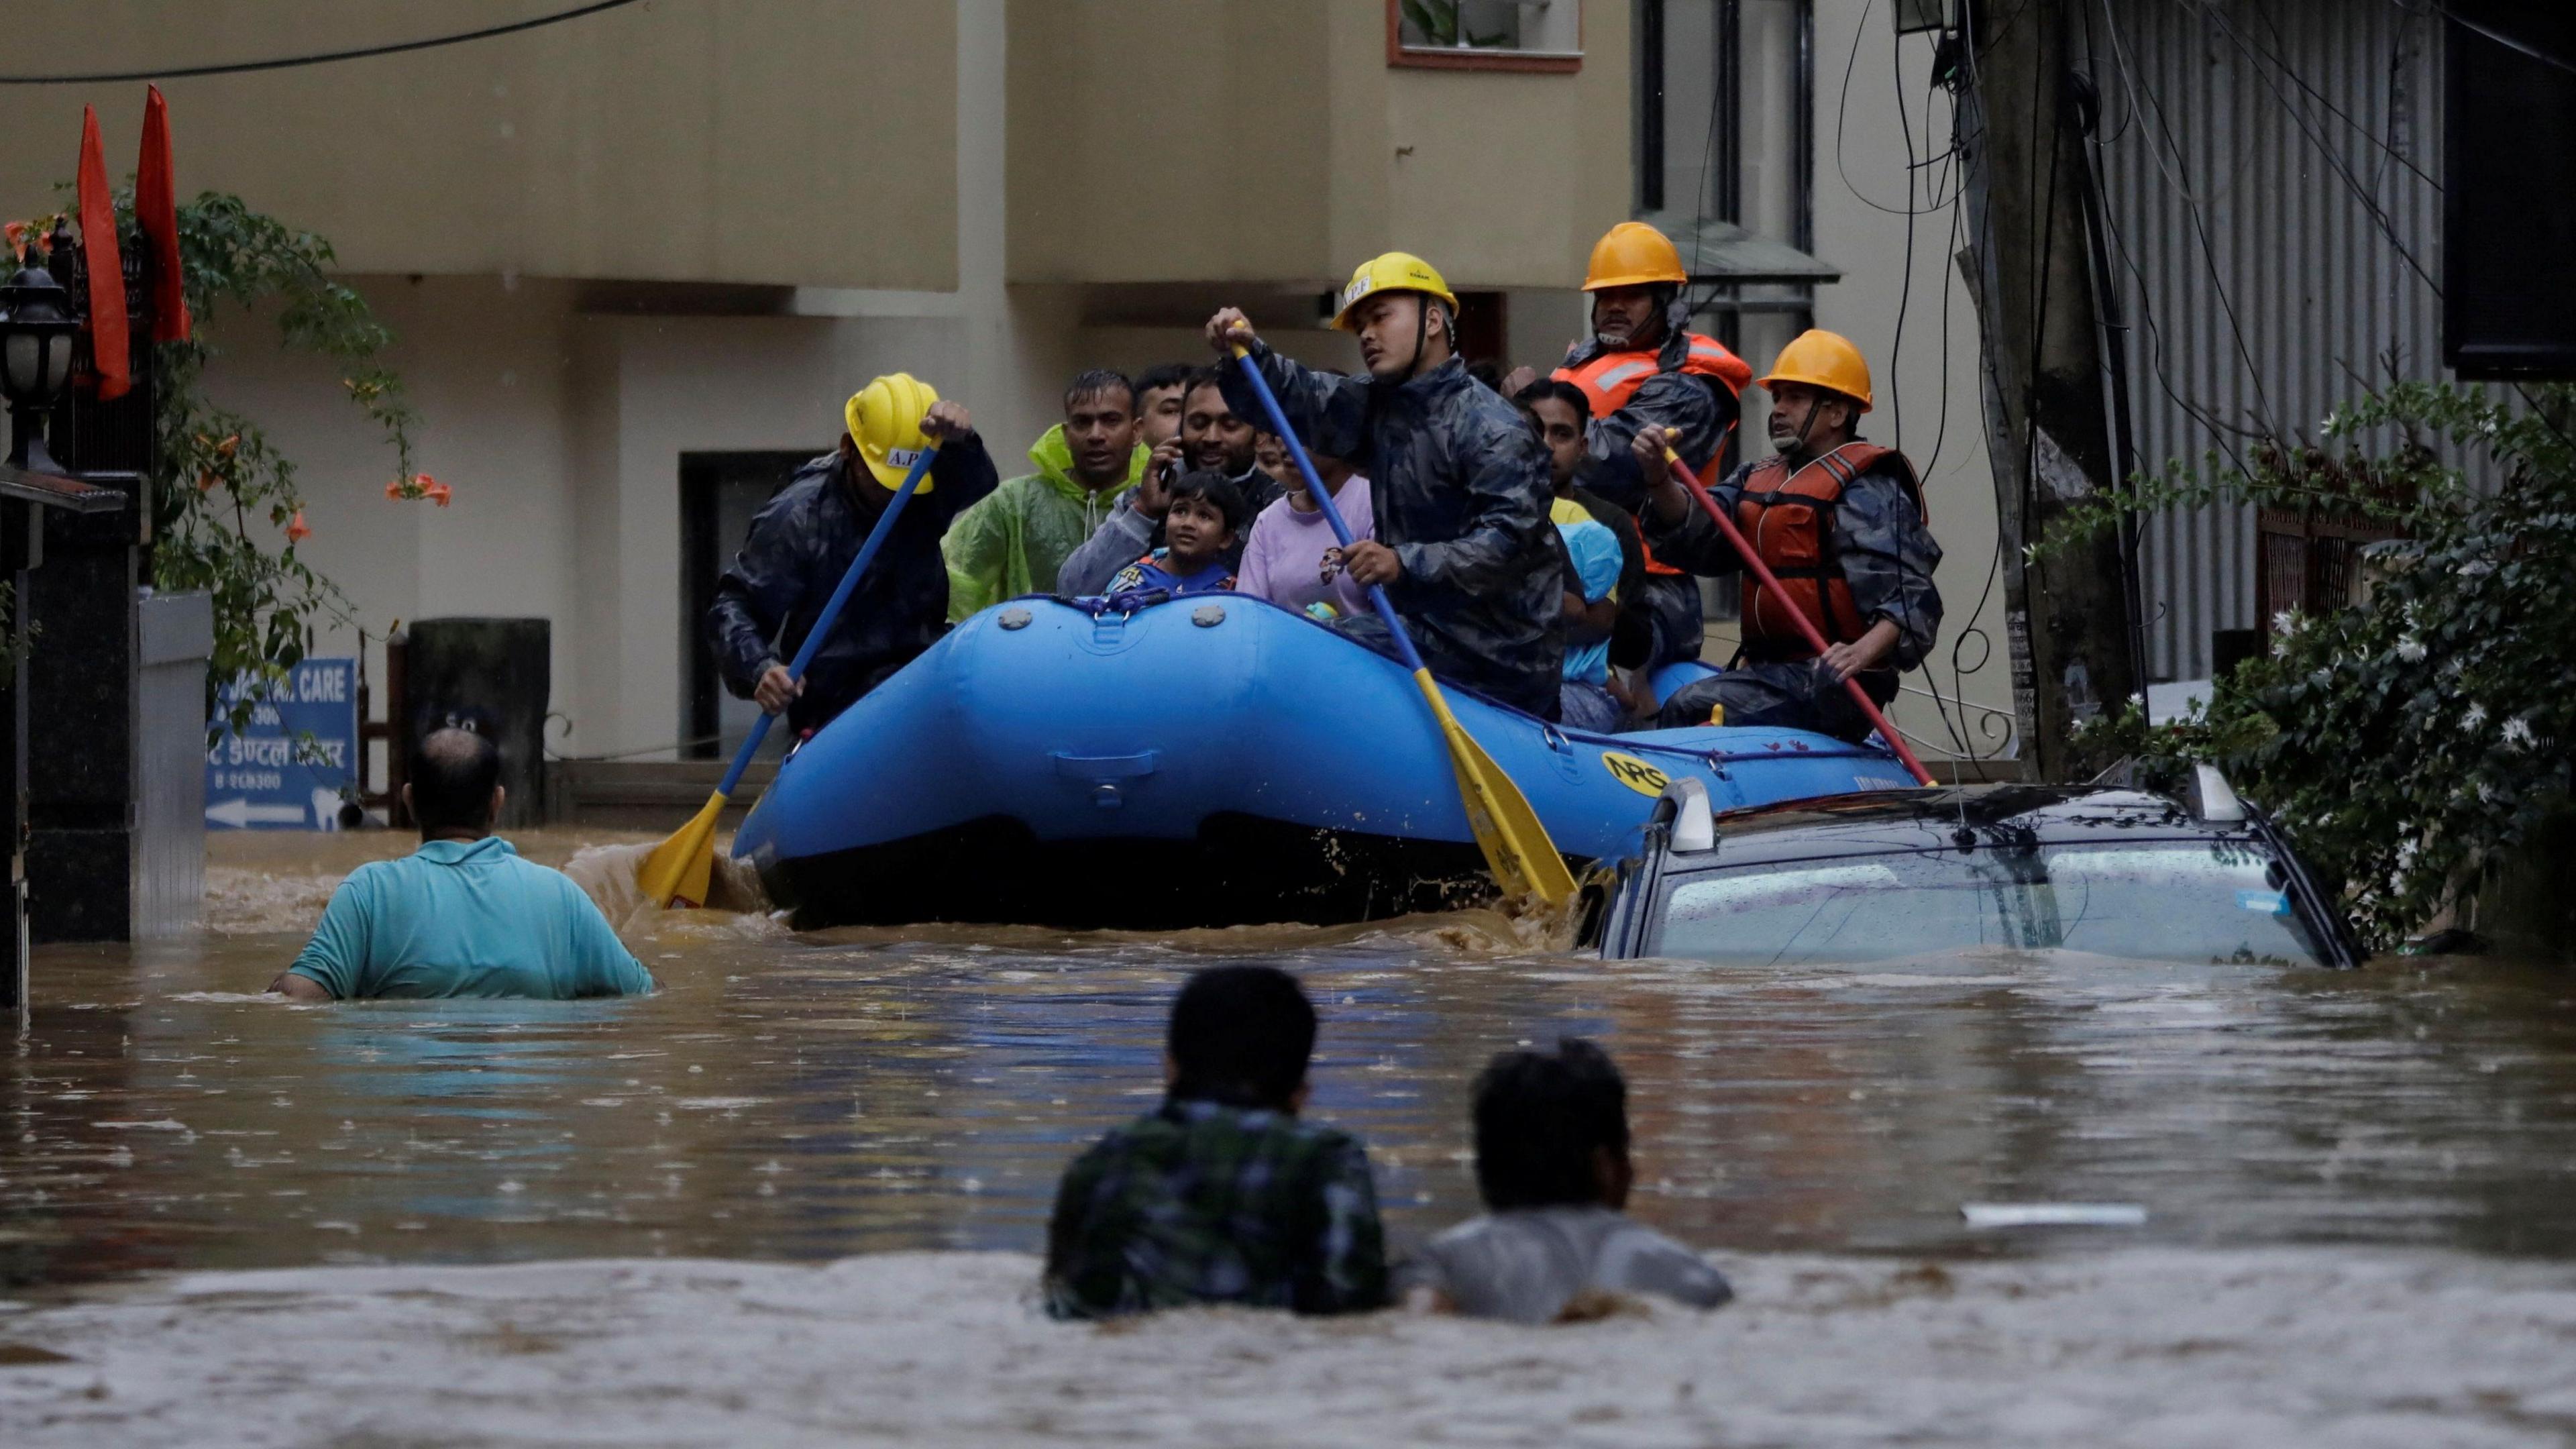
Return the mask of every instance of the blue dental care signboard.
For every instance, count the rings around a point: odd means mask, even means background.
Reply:
[[[208,828],[336,829],[344,794],[355,786],[359,762],[357,664],[351,658],[305,659],[254,705],[248,727],[238,732],[222,726],[239,685],[223,690],[216,726],[222,730],[207,751],[205,820]]]

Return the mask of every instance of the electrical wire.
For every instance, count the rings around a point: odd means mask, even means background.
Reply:
[[[1916,224],[1917,153],[1910,110],[1904,94],[1903,35],[1891,32],[1891,85],[1907,159],[1905,229],[1899,302],[1886,372],[1894,447],[1904,454],[1902,423],[1902,372],[1904,332],[1910,305]],[[1950,741],[1953,759],[1964,757],[1971,747],[1965,733],[1964,709],[1954,723],[1949,704],[1938,690],[1937,677],[1927,669],[1924,676],[1938,717]],[[1850,77],[1847,70],[1842,108],[1847,113]],[[1957,154],[1955,125],[1949,155]],[[1929,101],[1926,97],[1926,139],[1929,135]],[[1946,408],[1946,351],[1942,358]],[[1859,43],[1857,31],[1853,50],[1856,58]],[[1920,521],[1928,533],[1929,518]],[[1952,203],[1954,217],[1957,197]]]
[[[2128,341],[2120,288],[2107,262],[2109,200],[2101,166],[2105,144],[2100,137],[2098,58],[2090,9],[2081,10],[2088,84],[2095,94],[2089,154],[2084,154],[2083,211],[2100,355],[2106,367],[2111,405],[2112,478],[2106,487],[2116,496],[2138,474],[2132,392],[2127,365]],[[2139,551],[2142,532],[2134,507],[2121,512],[2116,537],[2131,679],[2140,700],[2146,697],[2150,651],[2143,631],[2144,595]]]
[[[2144,149],[2186,204],[2203,268],[2229,329],[2238,359],[2254,388],[2261,424],[2271,422],[2272,404],[2242,328],[2235,302],[2219,272],[2202,202],[2186,181],[2166,165],[2153,137]],[[2133,96],[2143,97],[2153,112],[2157,136],[2172,153],[2176,167],[2185,167],[2185,159],[2162,104],[2151,89],[2140,84],[2110,8],[2110,0],[2103,0],[2104,30],[2115,65]],[[2202,415],[2215,431],[2234,431],[2248,437],[2260,434],[2263,428],[2247,429],[2220,424]]]
[[[1971,622],[1954,637],[1950,653],[1954,693],[1964,697],[1964,675],[1982,672],[1993,659],[1992,636],[1974,621],[1982,617],[2000,579],[2005,555],[2005,540],[1999,517],[1995,543],[1990,553],[1988,573],[1968,617]],[[1999,349],[1992,334],[1994,299],[1989,292],[1976,312],[1979,337],[1978,355],[1984,375],[1984,389],[1994,408],[2000,408],[2005,394],[1999,369]],[[1986,118],[1986,94],[1977,57],[1983,42],[1971,10],[1962,27],[1961,61],[1968,73],[1967,93],[1977,97],[1978,143],[1982,147],[1991,128]],[[1991,206],[1976,207],[1976,252],[1982,272],[1986,260],[1994,257]],[[1973,640],[1982,650],[1975,665],[1963,664],[1965,650]],[[2019,726],[2018,678],[2011,682],[2016,695],[2015,733]],[[1994,756],[1974,755],[1981,762]]]
[[[2553,55],[2477,21],[2467,18],[2440,0],[2432,0],[2431,9],[2444,18],[2501,45],[2556,68],[2576,74],[2576,61]]]
[[[2206,16],[2247,56],[2252,68],[2306,140],[2324,161],[2328,170],[2341,182],[2377,226],[2398,255],[2439,299],[2442,287],[2407,246],[2369,188],[2363,187],[2319,130],[2311,130],[2307,118],[2273,82],[2254,49],[2224,16],[2213,8]],[[2276,54],[2270,58],[2287,75],[2286,65]]]
[[[1867,32],[1868,13],[1876,0],[1864,0],[1863,12],[1855,24],[1853,43],[1848,55],[1842,90],[1838,99],[1835,150],[1837,173],[1847,189],[1865,205],[1885,214],[1915,216],[1940,210],[1947,202],[1937,203],[1918,209],[1914,206],[1912,182],[1917,165],[1910,143],[1908,149],[1908,201],[1902,208],[1887,205],[1871,198],[1850,177],[1845,161],[1844,146],[1850,91],[1862,39]],[[1904,109],[1899,101],[1900,116]]]
[[[2442,189],[2439,179],[2408,159],[2393,143],[2379,138],[2325,94],[2301,77],[2279,50],[2262,50],[2246,38],[2220,11],[2214,8],[2199,13],[2228,31],[2229,37],[2240,49],[2269,61],[2293,86],[2377,149],[2385,160],[2395,161],[2439,194]],[[2256,8],[2279,44],[2286,45],[2274,15],[2268,8]],[[2135,114],[2135,96],[2130,103]]]
[[[476,30],[395,43],[253,61],[218,63],[179,68],[66,75],[0,75],[0,85],[43,85],[96,84],[183,79],[271,71],[419,51],[529,31],[620,8],[638,0],[597,0],[593,3],[554,13]]]

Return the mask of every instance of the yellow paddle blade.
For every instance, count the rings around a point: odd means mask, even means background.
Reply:
[[[693,908],[705,905],[710,888],[715,834],[727,796],[716,792],[696,816],[646,856],[638,869],[638,884],[643,894],[658,906]]]
[[[1566,905],[1576,894],[1576,882],[1526,799],[1508,776],[1457,722],[1428,670],[1417,670],[1414,677],[1443,732],[1472,833],[1505,896],[1533,895],[1552,909]]]

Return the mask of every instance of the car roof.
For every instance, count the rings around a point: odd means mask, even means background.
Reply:
[[[2256,843],[2259,838],[2251,822],[2213,822],[2194,818],[2182,803],[2162,795],[2115,787],[1989,784],[1851,793],[1789,802],[1717,816],[1718,849],[1673,859],[1676,869],[1907,850],[1958,849],[1963,829],[1975,845],[2033,846],[2102,843],[2121,838]]]

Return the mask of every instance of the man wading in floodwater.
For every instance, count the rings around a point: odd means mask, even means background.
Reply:
[[[1454,347],[1456,298],[1437,271],[1415,256],[1391,252],[1359,267],[1344,290],[1334,326],[1357,334],[1368,378],[1343,378],[1315,372],[1268,349],[1239,309],[1224,308],[1206,324],[1209,342],[1229,358],[1223,384],[1227,404],[1238,416],[1264,417],[1262,406],[1230,354],[1237,343],[1249,348],[1291,426],[1308,448],[1342,458],[1371,479],[1376,538],[1356,543],[1345,555],[1346,575],[1359,586],[1383,585],[1432,673],[1549,721],[1560,714],[1562,565],[1549,510],[1552,494],[1547,453],[1510,403],[1469,376]],[[1382,652],[1392,652],[1387,626],[1372,614],[1340,620],[1335,626]]]
[[[519,859],[510,843],[490,833],[505,800],[498,749],[483,735],[449,727],[429,734],[413,758],[402,799],[421,829],[422,847],[408,858],[364,864],[338,886],[307,946],[268,989],[298,1001],[369,998],[518,997],[553,999],[640,994],[654,990],[654,979],[625,948],[591,898],[559,871]]]

